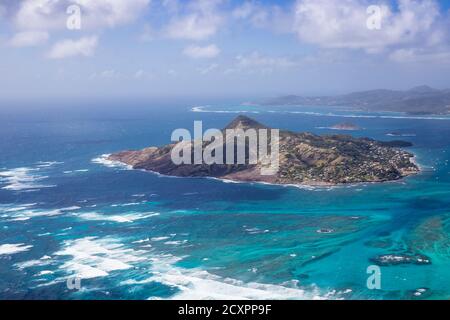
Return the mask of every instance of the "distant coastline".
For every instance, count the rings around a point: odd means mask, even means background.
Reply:
[[[308,96],[290,95],[277,97],[261,102],[262,105],[267,105],[316,106],[328,106],[333,107],[342,106],[346,106],[355,110],[383,112],[405,112],[406,114],[419,116],[424,115],[450,115],[450,89],[439,90],[423,85],[404,91],[400,91],[383,89],[355,92],[347,94],[331,96]]]
[[[340,130],[338,131],[359,131],[364,129],[352,123],[340,123],[329,127],[316,127],[319,129]]]

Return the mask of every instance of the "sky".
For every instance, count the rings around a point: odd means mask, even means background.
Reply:
[[[450,0],[287,0],[283,1],[261,0],[0,0],[0,100],[107,97],[112,98],[147,98],[202,97],[206,99],[232,97],[249,100],[286,94],[325,95],[380,88],[405,89],[424,84],[439,88],[450,88]]]

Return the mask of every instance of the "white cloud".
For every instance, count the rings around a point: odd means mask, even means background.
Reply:
[[[24,31],[22,32],[16,33],[8,42],[9,45],[13,47],[19,47],[38,46],[48,41],[49,35],[47,32],[43,31]]]
[[[193,45],[186,47],[183,51],[184,54],[192,58],[213,58],[219,55],[220,53],[220,49],[214,44],[210,44],[212,45],[202,46],[197,46]]]
[[[107,79],[112,79],[120,77],[120,73],[113,69],[103,70],[99,75],[99,77]]]
[[[117,79],[121,77],[121,73],[113,69],[107,69],[100,72],[96,72],[91,75],[90,78],[91,79]]]
[[[53,46],[48,54],[48,57],[54,59],[59,59],[76,56],[86,56],[84,57],[92,56],[94,53],[99,39],[95,36],[91,36],[89,37],[83,37],[77,40],[66,39],[59,42],[54,45]]]
[[[257,1],[247,1],[236,7],[231,13],[231,15],[234,19],[242,21],[249,24],[254,27],[268,29],[277,32],[285,32],[289,33],[292,32],[293,17],[291,4],[284,8],[278,5],[265,5]]]
[[[66,11],[69,5],[79,5],[81,9],[81,14],[82,28],[87,29],[107,27],[111,27],[128,23],[133,21],[150,5],[150,0],[54,0],[23,0],[19,6],[14,18],[15,25],[20,29],[31,30],[39,30],[62,29],[66,28],[66,21],[68,17]]]
[[[134,75],[134,78],[139,79],[143,78],[145,76],[145,72],[141,69],[137,71],[136,71]]]
[[[233,10],[232,15],[235,19],[241,19],[249,21],[255,26],[259,27],[263,26],[267,23],[269,16],[269,9],[252,1],[247,1]]]
[[[369,5],[374,4],[364,0],[346,0],[340,1],[318,0],[297,0],[296,4],[294,30],[300,40],[309,43],[328,48],[363,49],[370,53],[380,52],[392,46],[418,44],[428,44],[432,38],[434,43],[439,42],[445,32],[439,24],[441,17],[438,4],[433,0],[398,0],[398,10],[391,9],[388,4],[381,5],[382,11],[381,30],[368,30],[366,23],[369,16],[366,11]]]
[[[171,38],[185,39],[196,40],[201,40],[206,39],[215,34],[217,30],[217,24],[214,18],[206,17],[208,18],[203,18],[196,15],[189,15],[189,16],[174,20],[171,23],[167,29],[167,35]]]
[[[389,59],[396,62],[403,63],[415,63],[420,62],[429,63],[433,62],[446,63],[450,63],[450,50],[444,51],[439,51],[431,52],[423,48],[412,48],[408,49],[399,49],[394,51],[389,55]]]
[[[133,74],[133,78],[137,80],[148,79],[152,79],[156,76],[153,73],[145,71],[146,70],[140,69]]]
[[[241,19],[245,19],[247,18],[255,11],[256,5],[254,2],[247,1],[241,5],[237,7],[233,10],[232,15],[234,18]]]
[[[222,1],[220,0],[199,0],[188,3],[185,9],[181,14],[177,8],[176,12],[165,29],[165,34],[170,38],[178,39],[201,40],[207,39],[216,34],[219,28],[224,21],[224,17],[219,12],[218,7]]]
[[[214,63],[209,65],[204,68],[200,68],[199,70],[200,74],[205,75],[210,73],[215,70],[219,67],[219,65]]]

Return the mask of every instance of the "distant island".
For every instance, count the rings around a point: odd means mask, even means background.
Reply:
[[[267,100],[262,103],[264,105],[287,105],[310,106],[343,106],[366,111],[379,111],[402,112],[417,115],[428,115],[432,114],[441,115],[450,115],[450,89],[440,90],[432,88],[428,86],[419,86],[406,91],[387,90],[383,89],[357,92],[342,95],[330,96],[318,96],[312,97],[293,95],[283,96]]]
[[[414,137],[417,135],[414,133],[410,133],[406,132],[408,133],[396,132],[390,132],[386,133],[387,136],[398,137]]]
[[[329,128],[335,130],[353,131],[361,130],[362,129],[358,126],[354,124],[350,123],[341,123],[334,125]]]
[[[151,147],[135,151],[124,151],[109,155],[108,160],[120,162],[131,166],[135,169],[142,169],[170,176],[187,177],[211,177],[235,181],[256,182],[262,182],[274,184],[316,185],[331,185],[366,182],[380,182],[397,180],[416,173],[420,171],[412,159],[414,155],[401,149],[393,148],[389,142],[376,141],[368,138],[356,138],[346,135],[330,135],[320,136],[310,133],[298,133],[280,130],[279,154],[279,169],[277,173],[269,176],[260,174],[260,164],[233,165],[221,164],[187,164],[175,165],[171,159],[171,151],[177,143],[170,144],[160,147]],[[245,116],[240,115],[225,128],[230,129],[268,128],[252,119]],[[204,142],[203,149],[209,144]],[[395,146],[399,145],[398,141]]]

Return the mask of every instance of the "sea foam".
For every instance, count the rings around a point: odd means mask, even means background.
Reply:
[[[92,163],[100,164],[110,168],[117,168],[128,169],[132,169],[132,166],[130,166],[118,161],[109,160],[108,157],[111,155],[109,154],[104,154],[91,160]]]
[[[9,211],[7,215],[11,221],[23,221],[38,217],[49,217],[61,215],[67,212],[71,211],[75,211],[81,208],[77,206],[72,206],[70,207],[54,209],[31,209],[27,207],[15,208],[19,210]]]
[[[20,168],[16,168],[0,172],[0,183],[6,184],[2,188],[2,189],[14,191],[29,191],[38,190],[42,188],[46,188],[55,187],[55,185],[46,185],[39,182],[48,178],[48,176],[38,175],[39,168],[34,168],[22,167]]]
[[[160,215],[156,212],[146,212],[140,213],[136,212],[123,214],[104,214],[96,212],[84,212],[82,213],[77,213],[76,216],[81,219],[85,220],[96,221],[108,221],[122,223],[131,223],[135,221],[152,217]]]
[[[20,244],[4,244],[0,245],[0,255],[7,255],[14,254],[26,251],[27,251],[34,246],[30,245],[26,245],[22,243],[18,243]]]
[[[115,239],[109,238],[87,237],[75,240],[68,240],[63,243],[63,249],[55,253],[56,256],[67,256],[71,258],[59,267],[63,269],[69,274],[75,275],[83,279],[107,276],[112,271],[124,270],[132,268],[133,264],[145,259],[142,255],[144,251],[130,249],[125,247]]]
[[[140,282],[142,283],[156,281],[169,286],[178,288],[179,292],[169,298],[177,300],[196,300],[213,299],[226,300],[235,299],[244,300],[291,299],[331,299],[336,298],[333,291],[321,295],[319,288],[312,286],[307,289],[279,285],[258,283],[254,282],[246,283],[239,280],[217,276],[199,268],[187,269],[175,266],[175,264],[181,259],[170,255],[163,255],[152,258],[152,266],[151,271],[153,275],[149,278]]]

